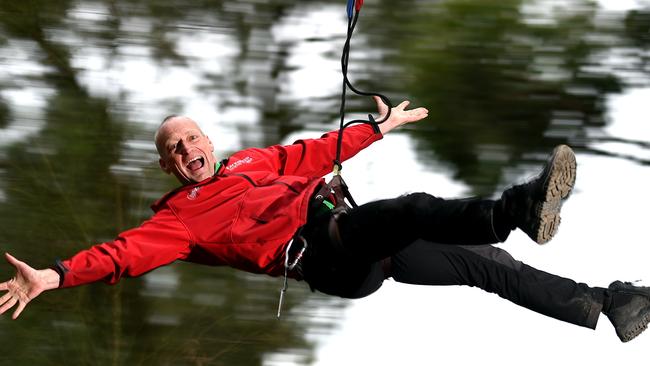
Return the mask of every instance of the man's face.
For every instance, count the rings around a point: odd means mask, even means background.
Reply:
[[[209,138],[205,136],[194,121],[186,117],[179,117],[170,118],[160,127],[156,136],[156,146],[160,155],[159,163],[162,170],[169,174],[174,174],[182,184],[199,182],[214,175],[215,159],[212,153],[214,148]]]

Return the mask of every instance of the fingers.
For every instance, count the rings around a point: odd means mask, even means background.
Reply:
[[[25,308],[28,302],[24,301],[20,301],[10,293],[6,293],[0,300],[0,304],[3,304],[0,307],[0,315],[3,314],[17,303],[19,304],[16,309],[12,315],[12,319],[16,320]]]
[[[410,103],[410,101],[406,100],[402,102],[396,107],[395,108],[403,111]]]
[[[378,113],[379,111],[380,116],[384,116],[388,111],[388,107],[379,96],[373,96],[373,98],[375,101],[377,105]]]
[[[407,112],[428,113],[428,109],[421,107],[411,110],[407,111],[405,109],[410,105],[410,101],[406,100],[404,101],[403,101],[395,107],[393,108],[396,110],[403,111]],[[377,104],[380,109],[383,107],[387,108],[387,105],[383,102],[381,98],[377,96],[373,96]]]
[[[8,262],[13,264],[12,261],[16,261],[16,258],[15,258],[11,255],[9,253],[5,252],[5,257]]]
[[[15,267],[18,272],[33,270],[28,264],[24,262],[19,260],[8,253],[5,253],[5,256],[8,262]]]
[[[17,267],[21,265],[23,263],[8,253],[5,253],[5,257],[8,262],[15,267]]]
[[[14,296],[10,293],[5,293],[0,299],[0,305],[4,304],[12,298]]]
[[[382,133],[386,133],[395,128],[403,125],[407,123],[416,122],[428,117],[428,109],[421,107],[409,110],[405,109],[410,105],[410,101],[406,100],[391,109],[391,113],[390,118],[381,125],[380,130]],[[388,107],[380,97],[374,95],[374,98],[378,106],[379,111],[382,119],[388,113]]]
[[[17,304],[18,305],[12,315],[12,319],[17,319],[25,308],[27,304],[32,297],[24,293],[25,289],[21,284],[11,283],[17,279],[15,278],[12,280],[0,283],[0,291],[9,291],[0,298],[0,314],[4,314],[8,310]],[[18,272],[17,272],[20,279],[20,273],[31,268],[26,264],[20,261],[8,253],[5,253],[5,257],[8,263],[14,266]]]
[[[0,307],[0,314],[2,314],[12,307],[16,304],[18,300],[14,297],[12,297]]]
[[[414,118],[424,118],[428,116],[428,110],[425,108],[421,107],[407,112],[410,112],[410,116]]]
[[[17,319],[25,308],[27,304],[26,302],[20,301],[17,308],[12,315],[12,319],[14,320]]]

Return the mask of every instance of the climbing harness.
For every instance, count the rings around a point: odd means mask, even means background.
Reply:
[[[342,166],[341,157],[342,144],[345,128],[353,124],[363,123],[372,125],[376,127],[386,121],[390,116],[393,105],[387,97],[379,93],[362,91],[353,86],[348,77],[348,66],[351,38],[357,23],[364,0],[347,0],[347,13],[348,21],[347,34],[341,57],[341,68],[343,77],[340,110],[340,120],[337,141],[336,155],[333,161],[333,178],[321,187],[314,197],[315,204],[320,205],[329,200],[333,201],[332,218],[328,229],[331,237],[340,241],[340,237],[336,223],[336,218],[351,208],[358,206],[350,193],[347,185],[341,175]],[[379,120],[375,120],[372,115],[368,113],[368,120],[357,119],[345,123],[345,111],[346,93],[348,88],[357,95],[379,97],[388,108],[387,114]],[[307,247],[307,242],[300,234],[300,229],[287,245],[284,263],[284,282],[281,290],[277,314],[277,318],[281,318],[281,310],[288,287],[288,273],[298,265]],[[302,246],[291,261],[291,248],[297,240],[301,240]]]

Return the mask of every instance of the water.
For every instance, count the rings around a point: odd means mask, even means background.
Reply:
[[[205,1],[189,5],[178,1],[36,1],[0,4],[0,239],[3,249],[39,268],[136,225],[149,216],[148,205],[176,183],[159,172],[151,137],[161,118],[172,113],[186,114],[201,122],[221,157],[246,146],[264,146],[305,136],[313,137],[336,126],[340,85],[339,57],[345,30],[344,1]],[[355,85],[430,108],[429,119],[388,137],[345,166],[345,174],[360,202],[422,189],[444,196],[495,195],[500,189],[533,173],[553,145],[567,142],[577,150],[580,167],[577,192],[565,209],[564,224],[556,242],[540,250],[516,234],[505,248],[532,265],[601,286],[614,278],[631,279],[649,277],[644,259],[643,212],[629,202],[647,202],[644,189],[650,181],[647,121],[649,21],[647,4],[633,3],[633,10],[604,10],[599,4],[582,1],[399,1],[367,1],[353,42],[349,73]],[[230,270],[178,263],[111,287],[101,284],[47,293],[31,304],[18,322],[0,319],[0,361],[15,364],[91,364],[232,365],[392,363],[429,364],[431,360],[454,362],[450,355],[461,353],[466,361],[501,346],[499,339],[528,356],[544,341],[563,350],[578,338],[584,348],[602,345],[603,349],[617,342],[602,324],[596,335],[540,317],[473,289],[413,289],[389,283],[376,295],[356,303],[309,293],[301,284],[292,283],[282,322],[274,319],[280,280]],[[371,101],[353,96],[349,101],[350,118],[374,111]],[[469,355],[458,346],[470,344],[485,352]],[[563,359],[543,353],[535,358],[541,362]],[[12,276],[8,266],[1,267],[4,278]]]

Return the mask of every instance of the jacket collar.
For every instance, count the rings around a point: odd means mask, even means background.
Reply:
[[[213,176],[204,180],[200,182],[183,185],[165,194],[159,199],[150,206],[153,211],[157,212],[164,207],[167,201],[178,193],[193,189],[203,185],[208,184],[216,179],[223,171],[227,165],[229,159],[227,158],[220,161],[215,164],[215,172]]]

